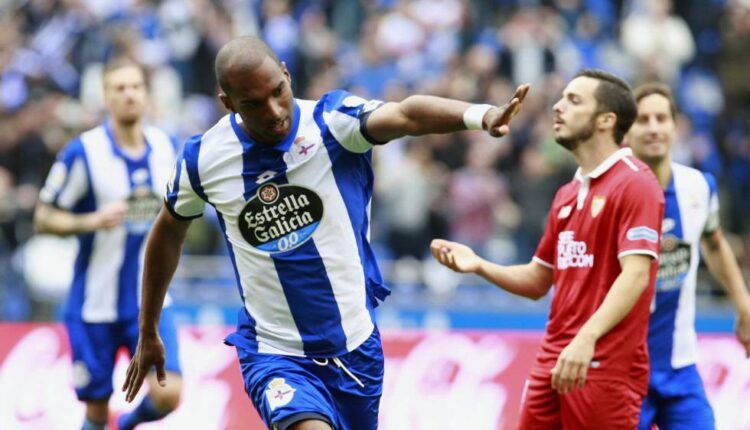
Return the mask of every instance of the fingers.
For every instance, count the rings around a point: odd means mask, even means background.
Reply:
[[[530,89],[530,84],[523,84],[519,86],[518,86],[514,95],[514,98],[518,98],[519,102],[523,102],[524,99],[528,93]]]
[[[551,384],[552,388],[562,394],[567,394],[578,388],[580,389],[584,388],[588,369],[583,363],[572,363],[564,358],[560,358],[551,372]]]
[[[156,367],[156,375],[158,383],[161,387],[165,387],[167,385],[166,378],[165,364],[162,360]]]
[[[140,389],[147,373],[147,369],[143,369],[137,359],[135,357],[131,362],[128,368],[125,382],[123,386],[123,391],[126,391],[126,402],[132,402]]]

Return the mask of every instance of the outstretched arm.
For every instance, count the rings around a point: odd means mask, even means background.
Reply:
[[[161,208],[147,241],[145,259],[139,323],[140,330],[138,344],[135,353],[127,370],[126,378],[122,389],[127,392],[126,397],[127,402],[132,401],[140,388],[144,379],[152,367],[156,367],[157,379],[160,385],[166,385],[165,362],[165,350],[158,333],[158,326],[165,295],[180,258],[181,250],[190,221],[181,220],[174,217],[166,208]]]
[[[447,267],[457,272],[464,273],[475,273],[497,286],[511,293],[536,300],[546,295],[552,285],[553,275],[552,270],[534,261],[524,265],[502,266],[488,261],[478,256],[468,247],[462,244],[441,239],[434,239],[431,244],[431,252],[435,259]]]
[[[737,337],[745,349],[746,356],[750,358],[750,298],[739,267],[730,246],[721,229],[717,228],[713,232],[703,235],[701,242],[704,259],[710,271],[725,289],[737,310],[738,316],[736,330]]]
[[[413,136],[436,133],[448,133],[467,129],[467,127],[485,130],[493,136],[500,137],[508,134],[510,121],[518,112],[524,99],[530,88],[527,83],[518,87],[512,99],[507,103],[498,107],[475,105],[461,101],[432,96],[420,95],[411,96],[398,103],[387,103],[371,113],[366,123],[367,132],[376,141],[385,142],[408,135]]]

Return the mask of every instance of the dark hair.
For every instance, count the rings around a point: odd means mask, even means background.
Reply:
[[[585,69],[578,72],[574,77],[587,77],[599,80],[599,84],[596,89],[594,94],[597,104],[595,115],[611,112],[616,115],[616,121],[613,133],[614,140],[617,144],[621,143],[624,137],[634,122],[637,115],[637,106],[631,88],[627,82],[613,74],[599,69]]]
[[[673,95],[670,87],[662,83],[655,82],[639,85],[634,91],[636,103],[640,102],[640,100],[648,96],[656,94],[662,96],[668,101],[671,114],[673,120],[676,119],[677,110]]]

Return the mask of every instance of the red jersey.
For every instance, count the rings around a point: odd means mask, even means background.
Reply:
[[[588,175],[582,175],[579,169],[573,181],[561,187],[554,198],[545,232],[534,256],[535,261],[554,270],[554,293],[545,337],[531,373],[547,378],[562,349],[567,346],[583,325],[600,306],[621,271],[619,258],[629,254],[645,254],[653,257],[649,285],[628,315],[609,332],[598,340],[587,378],[613,379],[637,382],[640,388],[646,389],[648,381],[647,334],[650,308],[657,271],[662,218],[665,204],[661,187],[648,166],[633,157],[630,148],[623,148],[610,156]]]

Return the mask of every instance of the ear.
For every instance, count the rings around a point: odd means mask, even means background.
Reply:
[[[291,84],[291,75],[288,70],[285,62],[283,60],[280,65],[282,73],[283,73],[288,83]]]
[[[226,109],[233,113],[237,113],[233,106],[233,104],[231,100],[228,95],[222,92],[218,94],[218,96],[220,100]]]
[[[597,119],[597,127],[602,130],[615,128],[617,119],[617,115],[611,112],[607,112],[599,115]]]

